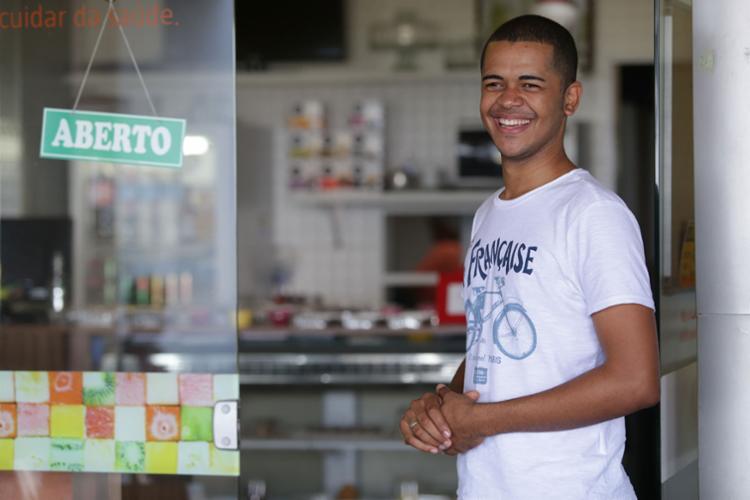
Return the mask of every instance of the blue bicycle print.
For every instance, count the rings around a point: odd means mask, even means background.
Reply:
[[[473,302],[467,300],[465,305],[468,312],[467,331],[467,351],[480,339],[484,323],[490,319],[498,308],[502,308],[493,323],[492,331],[494,344],[504,355],[515,360],[521,360],[532,354],[536,347],[537,337],[534,325],[523,306],[516,302],[506,302],[502,290],[505,285],[505,278],[495,278],[494,280],[497,287],[497,291],[489,291],[483,286],[472,288],[475,298]],[[492,302],[488,312],[484,314],[487,295],[498,296],[496,301]]]

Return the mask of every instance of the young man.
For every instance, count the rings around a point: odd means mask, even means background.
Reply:
[[[621,463],[625,444],[624,415],[659,402],[659,368],[653,304],[638,225],[622,200],[568,160],[562,145],[566,121],[578,108],[582,87],[576,79],[577,56],[573,37],[559,24],[539,16],[521,16],[499,27],[485,45],[482,58],[482,88],[480,110],[483,123],[502,155],[503,188],[485,201],[475,213],[470,247],[465,260],[464,292],[467,306],[467,355],[452,382],[412,402],[399,424],[406,443],[425,452],[458,454],[459,499],[630,500],[636,496]]]

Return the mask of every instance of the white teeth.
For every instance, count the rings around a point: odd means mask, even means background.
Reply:
[[[501,126],[516,126],[525,125],[531,122],[529,121],[531,120],[513,119],[499,119],[498,122],[499,122]]]

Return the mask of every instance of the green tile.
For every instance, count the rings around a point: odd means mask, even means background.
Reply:
[[[115,374],[107,372],[84,372],[83,377],[83,392],[84,404],[87,406],[115,405]]]
[[[78,439],[52,438],[51,442],[50,455],[50,469],[54,471],[77,472],[83,471],[84,467],[84,440]]]
[[[117,471],[122,472],[127,472],[131,473],[142,472],[145,470],[145,444],[142,442],[120,442],[116,442],[115,466]]]
[[[186,441],[206,441],[213,442],[212,424],[213,408],[209,407],[197,407],[183,406],[181,410],[181,440]]]

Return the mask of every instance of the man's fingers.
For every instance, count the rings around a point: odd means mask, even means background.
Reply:
[[[437,409],[430,409],[427,414],[438,429],[443,440],[450,438],[452,434],[450,428],[443,415],[441,411]]]
[[[415,437],[424,443],[430,446],[438,449],[442,449],[443,440],[436,439],[427,431],[420,425],[418,425],[412,428],[412,432]]]
[[[418,415],[417,420],[418,424],[413,427],[413,431],[421,440],[435,445],[442,449],[445,446],[442,446],[446,440],[445,436],[443,434],[442,430],[437,427],[431,418],[431,415],[426,414],[422,414]],[[440,413],[439,411],[433,409],[432,412]]]
[[[440,384],[436,387],[436,391],[441,398],[452,392],[451,389],[444,385]]]
[[[479,399],[480,395],[479,391],[473,390],[472,391],[466,392],[465,395],[474,401],[476,401]]]
[[[402,419],[400,423],[400,429],[405,443],[421,451],[434,454],[438,453],[438,448],[430,445],[422,441],[413,433],[405,419]]]

